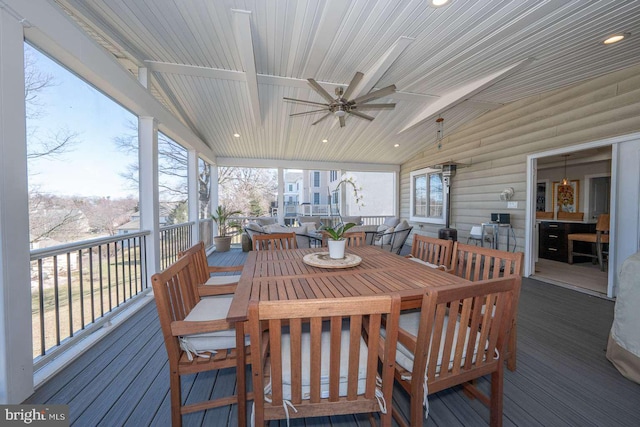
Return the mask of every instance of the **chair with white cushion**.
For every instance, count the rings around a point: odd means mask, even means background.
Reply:
[[[222,294],[201,299],[194,293],[195,268],[189,257],[182,257],[162,272],[153,275],[152,282],[156,305],[168,356],[169,364],[172,426],[181,426],[182,414],[238,403],[238,423],[243,426],[246,422],[246,408],[245,363],[250,363],[250,346],[246,347],[246,352],[237,352],[235,348],[243,348],[243,344],[248,344],[243,337],[236,337],[234,325],[225,320],[233,295],[223,294],[223,287],[211,286],[212,291],[218,291]],[[236,367],[237,387],[237,395],[220,397],[202,402],[183,404],[180,376],[232,367]]]
[[[517,299],[520,277],[511,277],[460,285],[454,285],[431,288],[424,294],[420,311],[401,315],[396,358],[396,380],[410,396],[410,426],[423,425],[423,418],[428,415],[428,395],[461,384],[471,393],[490,408],[490,426],[502,426],[503,386],[503,355],[514,309]],[[470,381],[491,374],[490,396],[481,393]],[[394,416],[400,425],[407,425],[395,410]]]
[[[449,269],[451,261],[451,257],[453,245],[453,240],[434,238],[418,234],[414,234],[413,242],[411,252],[407,257],[413,261],[425,263],[427,265],[434,268],[439,268],[443,270]]]
[[[229,285],[237,285],[240,278],[241,274],[223,274],[225,273],[242,271],[244,265],[228,266],[212,266],[208,264],[204,243],[201,241],[190,248],[178,254],[179,257],[190,257],[195,269],[195,280],[201,293],[206,291],[201,285],[211,285],[220,286]],[[226,290],[231,293],[235,290],[229,286]]]
[[[249,329],[253,348],[268,348],[269,357],[254,353],[252,366],[255,424],[262,427],[268,420],[364,413],[380,413],[380,425],[390,426],[393,383],[393,372],[400,302],[399,295],[326,299],[252,302],[249,307]],[[382,317],[386,317],[387,335],[384,340],[379,333]],[[368,339],[363,338],[366,323]],[[382,370],[378,375],[379,362]]]

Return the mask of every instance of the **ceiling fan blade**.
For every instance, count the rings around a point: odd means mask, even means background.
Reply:
[[[383,97],[394,93],[396,89],[395,85],[391,85],[373,92],[371,92],[349,101],[349,105],[359,104],[375,99]]]
[[[351,110],[350,113],[351,114],[357,117],[371,121],[374,120],[374,117],[355,111]]]
[[[319,94],[330,103],[333,103],[335,100],[328,92],[313,79],[312,78],[308,78],[307,80],[310,86]]]
[[[345,116],[341,116],[339,117],[340,127],[344,127],[345,125]]]
[[[350,108],[352,109],[363,110],[390,109],[394,109],[396,105],[395,103],[391,103],[387,104],[369,104],[355,105]]]
[[[322,121],[328,117],[332,115],[333,114],[329,112],[329,113],[325,115],[318,120],[311,124],[314,125]]]
[[[343,95],[343,98],[348,99],[362,79],[364,75],[360,72],[356,72],[353,78]]]
[[[323,111],[330,111],[329,108],[324,108],[326,109],[321,109],[308,111],[297,113],[290,114],[290,117],[298,116],[303,115],[315,113]]]
[[[286,101],[292,102],[296,102],[314,105],[319,105],[328,107],[330,105],[323,103],[315,102],[311,101],[296,99],[285,97],[282,98]]]

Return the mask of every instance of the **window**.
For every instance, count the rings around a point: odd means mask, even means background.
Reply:
[[[413,221],[440,224],[445,224],[446,208],[446,195],[444,190],[443,175],[441,171],[437,169],[421,169],[411,173],[411,191],[410,220]]]
[[[313,204],[317,205],[320,204],[320,193],[318,192],[314,192],[313,195]]]
[[[320,187],[320,172],[318,171],[314,171],[313,174],[313,187]]]
[[[338,174],[337,170],[331,170],[330,173],[330,181],[332,182],[337,180],[338,178]]]
[[[293,192],[293,184],[288,184],[288,190],[289,192]]]

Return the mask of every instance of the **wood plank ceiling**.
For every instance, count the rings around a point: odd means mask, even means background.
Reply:
[[[484,0],[454,0],[446,7],[432,8],[426,0],[215,0],[55,0],[88,32],[136,75],[138,66],[152,70],[152,93],[209,145],[219,158],[234,158],[401,164],[436,140],[436,117],[444,117],[444,135],[500,105],[562,87],[640,63],[640,2],[619,0]],[[398,92],[375,102],[396,102],[395,110],[366,111],[376,119],[370,122],[348,115],[345,128],[339,128],[334,117],[311,126],[323,113],[289,118],[289,114],[312,110],[313,106],[283,102],[283,96],[323,103],[323,99],[307,85],[306,78],[313,77],[331,94],[336,86],[346,87],[358,70],[365,75],[354,96],[395,83]],[[625,32],[632,35],[617,45],[605,46],[602,42],[608,35]]]

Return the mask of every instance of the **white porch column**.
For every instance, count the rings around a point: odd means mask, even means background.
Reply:
[[[158,150],[157,123],[153,117],[139,117],[138,122],[139,157],[139,191],[140,225],[141,230],[148,230],[152,233],[146,239],[146,267],[148,284],[151,285],[151,276],[160,270],[159,202],[158,181]]]
[[[18,404],[33,393],[33,367],[31,301],[29,266],[30,261],[28,196],[25,118],[24,71],[24,39],[23,28],[19,20],[4,8],[0,8],[0,404]]]
[[[284,204],[284,192],[285,188],[284,175],[284,170],[281,166],[278,169],[278,195],[277,199],[278,215],[277,214],[279,224],[284,224],[285,213]]]
[[[210,190],[210,202],[209,207],[210,215],[218,207],[219,203],[219,189],[218,178],[219,180],[218,166],[212,163],[211,167]],[[213,221],[212,228],[213,236],[216,236],[218,232],[217,224]]]
[[[200,241],[201,239],[199,233],[199,206],[200,202],[199,197],[199,180],[198,157],[198,153],[193,149],[189,149],[187,155],[188,181],[188,221],[193,222],[192,231],[192,244]]]

